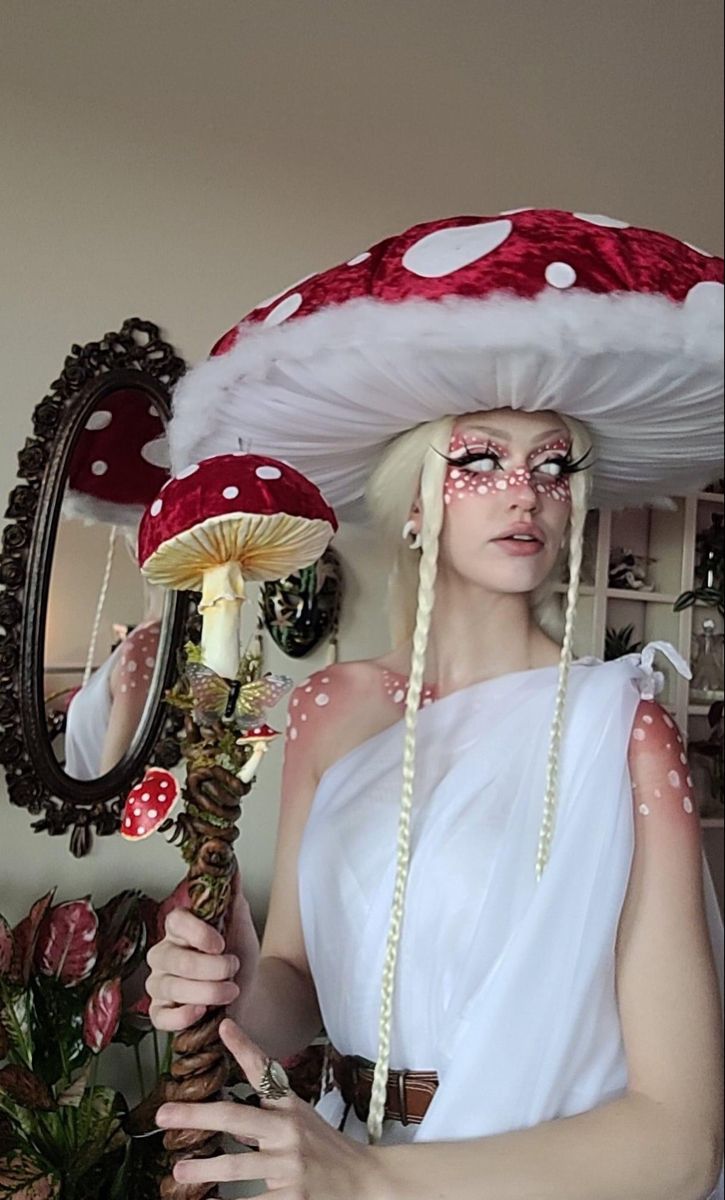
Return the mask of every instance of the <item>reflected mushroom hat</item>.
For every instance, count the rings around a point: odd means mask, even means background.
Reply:
[[[72,452],[67,487],[62,509],[64,517],[81,519],[86,523],[119,525],[136,528],[146,508],[169,478],[169,453],[164,422],[148,396],[139,389],[129,387],[119,389],[107,396],[90,415]]]
[[[592,469],[591,507],[623,508],[701,489],[720,473],[723,449],[723,259],[672,236],[602,215],[530,207],[486,216],[459,216],[418,224],[261,302],[219,339],[208,357],[177,384],[169,436],[173,471],[238,446],[240,437],[260,454],[274,454],[314,481],[343,520],[362,515],[365,485],[389,441],[422,422],[492,408],[557,411],[582,421],[590,430],[598,451]]]

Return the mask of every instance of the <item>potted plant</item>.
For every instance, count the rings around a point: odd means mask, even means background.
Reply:
[[[607,627],[605,637],[605,660],[609,661],[637,651],[641,648],[641,641],[633,641],[632,637],[634,630],[634,624],[629,624],[618,629],[613,627]]]
[[[156,1200],[159,1180],[167,1167],[161,1137],[142,1136],[155,1128],[154,1116],[168,1066],[169,1043],[162,1062],[157,1036],[144,1014],[145,998],[136,998],[147,946],[160,935],[166,910],[184,902],[178,888],[162,906],[137,891],[124,891],[96,910],[88,897],[53,905],[54,891],[48,892],[13,929],[0,915],[0,1073],[0,1199],[13,1200]],[[119,1090],[99,1083],[99,1060],[112,1041],[130,1047],[139,1071],[141,1100],[133,1109]],[[147,1037],[153,1042],[155,1068],[148,1087],[142,1073],[141,1044]]]

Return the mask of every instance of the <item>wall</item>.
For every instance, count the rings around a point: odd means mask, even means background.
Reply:
[[[385,234],[439,214],[486,213],[530,204],[602,212],[661,229],[721,253],[721,6],[718,0],[608,0],[606,6],[592,0],[335,0],[213,0],[122,0],[111,7],[91,0],[4,2],[0,105],[4,116],[0,165],[2,294],[0,495],[13,485],[16,453],[30,429],[30,413],[58,372],[71,343],[92,340],[134,314],[156,321],[186,360],[195,361],[252,304],[309,272],[352,255]],[[98,844],[88,860],[72,860],[63,841],[32,835],[27,814],[10,806],[0,795],[0,910],[15,919],[51,880],[64,898],[89,892],[100,898],[133,883],[163,894],[182,874],[178,855],[159,838],[132,847],[116,839]],[[382,580],[373,542],[365,530],[343,529],[340,544],[351,582],[341,644],[345,658],[382,651]],[[267,898],[276,824],[279,763],[273,756],[248,803],[241,854],[246,891],[261,921]]]

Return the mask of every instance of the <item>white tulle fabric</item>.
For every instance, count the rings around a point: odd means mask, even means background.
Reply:
[[[110,683],[111,674],[122,652],[122,643],[114,651],[90,677],[87,683],[73,697],[67,712],[65,739],[65,771],[72,779],[89,780],[100,777],[102,754],[112,706]]]
[[[559,668],[553,666],[517,672],[465,688],[419,711],[410,872],[393,1007],[391,1067],[438,1071],[439,1087],[420,1126],[385,1121],[382,1144],[470,1138],[507,1132],[588,1110],[625,1093],[627,1068],[615,992],[615,941],[634,849],[634,817],[626,750],[639,697],[660,691],[663,676],[652,668],[652,647],[610,662],[584,657],[571,665],[560,767],[559,805],[551,858],[539,885],[534,866],[542,810],[548,740]],[[402,720],[342,757],[321,778],[304,833],[299,857],[299,893],[305,940],[327,1034],[339,1052],[377,1058],[380,986],[393,891],[404,729]],[[708,865],[702,856],[709,927],[723,992],[723,925]],[[345,1109],[338,1088],[331,1089],[317,1104],[317,1112],[337,1127]],[[350,1109],[344,1131],[352,1140],[367,1141],[366,1128]],[[677,663],[682,661],[670,643],[656,643]],[[722,1177],[712,1200],[723,1199]]]

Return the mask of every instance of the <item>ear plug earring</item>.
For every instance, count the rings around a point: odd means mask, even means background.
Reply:
[[[414,521],[408,520],[403,528],[402,535],[403,539],[407,540],[411,534],[415,534],[413,538],[409,543],[410,549],[416,550],[421,548],[421,538],[420,531],[415,531]]]

